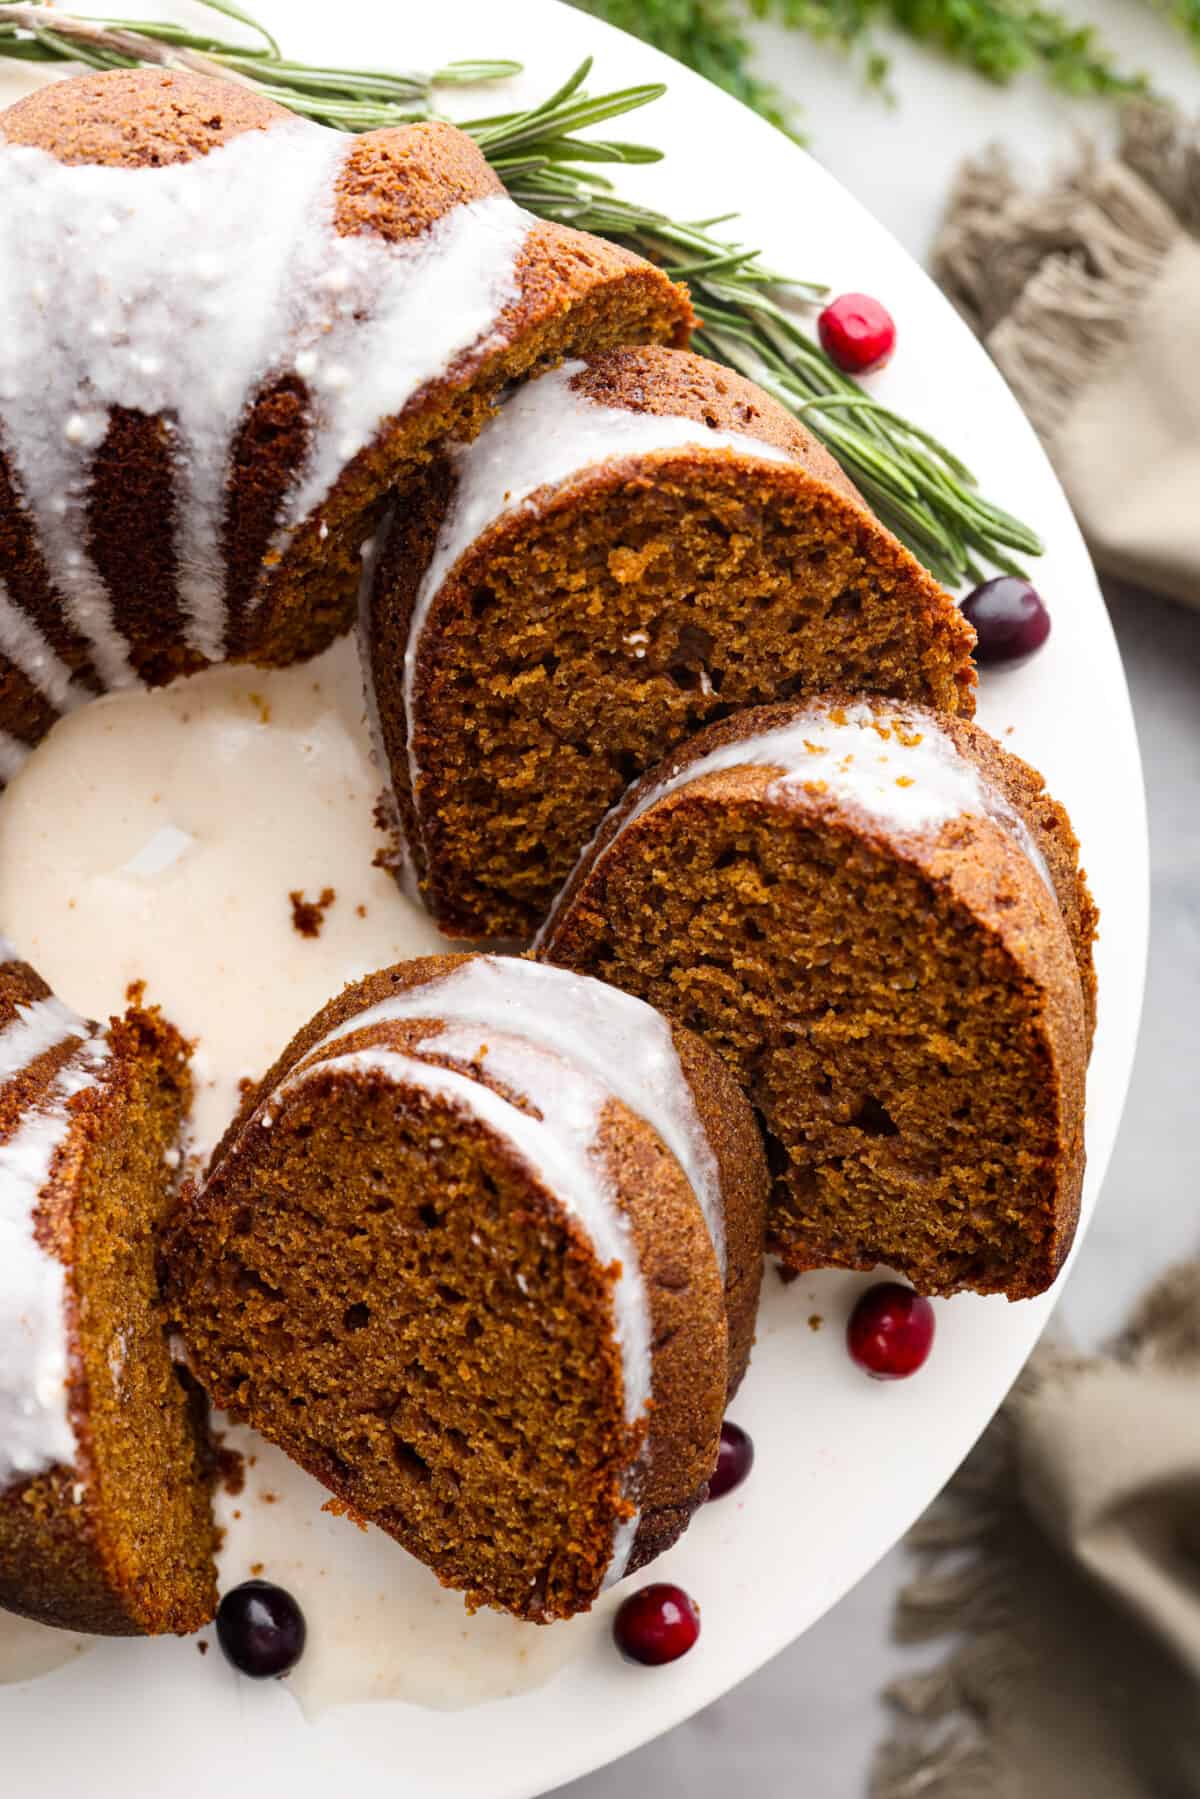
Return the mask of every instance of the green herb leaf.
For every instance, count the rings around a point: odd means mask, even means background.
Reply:
[[[795,108],[777,89],[754,72],[752,47],[745,35],[746,9],[735,0],[570,0],[576,7],[643,39],[725,89],[796,140],[804,141]]]
[[[252,31],[264,41],[267,49],[274,57],[279,58],[282,54],[279,44],[267,28],[233,0],[202,0],[210,8],[248,26]],[[130,21],[130,25],[136,27],[134,22]]]
[[[748,19],[770,20],[850,52],[860,53],[865,80],[879,86],[887,75],[888,59],[875,38],[879,25],[892,26],[996,83],[1006,83],[1025,71],[1036,72],[1055,88],[1076,95],[1118,96],[1146,91],[1147,81],[1138,71],[1122,70],[1096,28],[1062,10],[1030,0],[570,0],[577,7],[640,36],[711,79],[785,129],[794,128],[785,103],[755,72],[754,46],[745,34]],[[1200,43],[1200,0],[1150,0],[1157,6]]]

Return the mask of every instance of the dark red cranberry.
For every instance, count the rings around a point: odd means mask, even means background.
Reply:
[[[1050,617],[1040,595],[1029,582],[1014,576],[1004,575],[989,580],[976,587],[962,602],[962,611],[976,631],[978,640],[974,657],[980,666],[1011,665],[1027,659],[1044,644],[1051,630]]]
[[[852,1312],[847,1325],[847,1345],[852,1359],[874,1378],[882,1380],[907,1379],[923,1365],[931,1349],[935,1330],[935,1314],[929,1301],[910,1288],[892,1281],[873,1285],[862,1294]]]
[[[667,1583],[654,1583],[640,1590],[625,1600],[616,1613],[613,1628],[614,1638],[623,1658],[645,1665],[662,1665],[678,1659],[693,1647],[700,1633],[700,1611],[695,1602],[680,1587]]]
[[[754,1460],[754,1443],[746,1431],[727,1419],[722,1425],[717,1466],[710,1480],[708,1497],[710,1501],[720,1498],[742,1484],[750,1473]]]
[[[285,1675],[296,1665],[304,1650],[307,1626],[298,1603],[287,1591],[267,1581],[254,1578],[234,1588],[224,1595],[216,1616],[216,1633],[224,1655],[238,1671],[257,1680]]]
[[[872,296],[859,293],[848,293],[838,297],[824,308],[818,317],[818,330],[821,342],[828,355],[839,368],[850,373],[860,373],[882,366],[891,355],[896,342],[896,327],[887,309]]]

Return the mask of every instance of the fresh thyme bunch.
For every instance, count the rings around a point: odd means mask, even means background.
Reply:
[[[683,222],[620,198],[603,169],[658,160],[661,152],[633,142],[577,135],[658,100],[665,89],[654,83],[590,97],[583,86],[591,64],[587,63],[535,108],[460,121],[518,202],[536,215],[584,228],[625,245],[659,264],[690,287],[702,324],[697,347],[757,380],[823,439],[882,518],[938,578],[951,585],[980,580],[989,567],[1014,570],[1012,555],[1037,555],[1041,547],[1034,532],[984,497],[959,459],[919,427],[881,404],[835,366],[809,333],[804,312],[826,289],[765,266],[755,248],[726,240],[722,218]],[[315,66],[286,59],[274,38],[233,0],[205,0],[210,9],[236,20],[258,37],[253,46],[166,23],[80,18],[32,0],[0,0],[0,57],[114,68],[144,64],[184,67],[251,83],[277,101],[322,123],[353,133],[435,114],[439,87],[502,77],[517,67],[505,62],[456,63],[429,76]]]

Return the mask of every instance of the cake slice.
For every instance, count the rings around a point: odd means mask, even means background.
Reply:
[[[444,122],[419,123],[352,136],[305,121],[250,88],[178,70],[111,71],[46,86],[0,114],[0,317],[0,779],[9,778],[59,714],[110,688],[163,681],[225,659],[284,665],[323,648],[353,620],[363,549],[388,490],[447,437],[473,436],[502,388],[561,358],[631,341],[685,342],[692,318],[686,291],[640,258],[583,232],[536,220],[513,203],[471,139]]]
[[[196,1371],[214,1399],[284,1449],[356,1515],[376,1524],[469,1598],[541,1622],[584,1611],[602,1589],[671,1545],[703,1498],[716,1459],[722,1411],[749,1358],[760,1276],[766,1171],[751,1113],[717,1057],[629,996],[534,962],[488,956],[422,959],[352,985],[298,1036],[264,1078],[215,1154],[207,1185],[181,1213],[168,1243],[169,1292]]]
[[[705,725],[738,709],[838,685],[971,713],[974,704],[973,633],[952,599],[876,519],[830,455],[773,398],[729,370],[678,349],[621,349],[562,366],[519,389],[468,448],[428,470],[398,507],[364,620],[365,650],[394,801],[398,871],[450,936],[527,940],[605,813],[630,782]]]
[[[788,1268],[893,1266],[927,1294],[974,1291],[1028,1298],[1051,1284],[1073,1241],[1084,1161],[1084,1083],[1095,997],[1092,949],[1096,917],[1069,820],[1035,772],[971,724],[909,705],[858,696],[756,710],[712,728],[639,784],[610,816],[554,908],[539,950],[551,963],[600,976],[658,1007],[716,1047],[745,1085],[765,1127],[773,1185],[768,1218],[768,1244]]]
[[[0,970],[0,1607],[73,1631],[109,1635],[189,1633],[213,1618],[216,1596],[206,1443],[195,1389],[184,1387],[171,1355],[156,1280],[157,1237],[178,1181],[180,1135],[190,1092],[186,1045],[159,1015],[135,1008],[103,1028],[85,1022],[58,1001],[33,970],[6,947]]]

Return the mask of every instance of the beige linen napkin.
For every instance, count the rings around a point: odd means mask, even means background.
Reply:
[[[1155,1286],[1126,1335],[1109,1355],[1084,1361],[1051,1348],[1039,1350],[975,1452],[908,1539],[920,1569],[897,1603],[897,1635],[913,1643],[954,1632],[958,1640],[940,1667],[891,1688],[899,1725],[877,1757],[871,1799],[1198,1799],[1200,1788],[1200,1263],[1190,1263]]]
[[[1200,130],[1163,107],[1145,104],[1128,109],[1118,157],[1103,161],[1090,152],[1042,193],[1024,194],[999,151],[964,167],[932,258],[935,276],[988,347],[1043,439],[1101,570],[1200,607]]]

